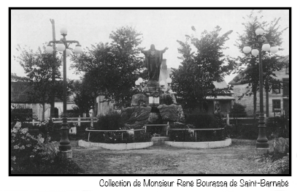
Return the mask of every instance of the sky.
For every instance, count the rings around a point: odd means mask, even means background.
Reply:
[[[155,45],[156,49],[161,50],[166,47],[170,48],[164,54],[164,59],[167,59],[167,64],[169,68],[178,68],[180,62],[178,50],[179,46],[176,40],[185,40],[185,35],[193,34],[198,38],[203,30],[212,31],[216,26],[220,26],[222,29],[221,33],[225,33],[230,30],[234,30],[225,45],[228,49],[224,50],[224,54],[233,57],[241,55],[235,44],[237,40],[237,33],[243,33],[244,28],[242,24],[246,20],[242,18],[250,14],[251,10],[247,10],[12,10],[11,21],[11,72],[21,76],[25,76],[23,69],[12,57],[20,54],[16,49],[18,44],[22,47],[26,46],[36,52],[40,46],[52,40],[52,27],[49,19],[55,19],[56,39],[61,38],[60,29],[64,27],[68,29],[67,40],[78,40],[84,48],[100,42],[110,42],[109,35],[111,32],[122,26],[133,26],[137,31],[142,33],[142,42],[141,47],[149,49],[151,44]],[[281,28],[289,27],[289,14],[288,10],[263,10],[260,14],[258,10],[254,10],[256,14],[263,15],[264,21],[270,21],[281,16],[280,24]],[[289,55],[289,35],[288,30],[283,33],[283,43],[281,46],[284,50],[277,53],[280,55]],[[66,76],[70,79],[79,79],[81,75],[76,75],[74,70],[69,68],[71,61],[67,60],[67,67],[68,71]],[[224,80],[228,83],[235,75],[226,76]],[[191,29],[191,25],[196,28],[196,33]]]

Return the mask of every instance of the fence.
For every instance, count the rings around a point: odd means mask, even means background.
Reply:
[[[92,128],[94,126],[94,122],[96,122],[99,120],[95,117],[77,117],[79,118],[75,117],[68,117],[67,120],[68,123],[77,123],[78,126],[81,126],[81,123],[89,123],[89,121]],[[53,123],[62,123],[62,118],[54,118],[52,119]]]
[[[90,123],[91,127],[95,126],[94,125],[94,122],[96,122],[99,120],[95,117],[67,117],[67,122],[70,123],[75,123],[79,126],[81,126],[81,123]],[[42,123],[42,121],[40,121],[32,119],[32,121],[28,122],[28,121],[24,123],[28,123],[33,125]],[[55,123],[62,123],[62,118],[52,118],[52,122]]]
[[[235,125],[239,124],[246,125],[254,125],[258,123],[258,119],[254,119],[253,117],[229,117],[229,114],[227,114],[227,116],[222,120],[226,121],[226,124],[229,125]]]

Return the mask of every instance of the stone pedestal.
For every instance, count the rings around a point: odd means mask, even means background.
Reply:
[[[73,155],[72,157],[73,153],[72,155],[72,150],[67,150],[69,151],[59,151],[58,154],[59,158],[62,159],[72,159]]]
[[[258,155],[262,155],[267,153],[271,150],[268,148],[256,148],[256,154]]]

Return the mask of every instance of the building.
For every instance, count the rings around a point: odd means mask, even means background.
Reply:
[[[272,84],[272,89],[269,93],[269,103],[268,114],[266,108],[266,94],[264,88],[264,112],[266,115],[269,114],[269,117],[278,116],[284,115],[289,116],[289,112],[290,92],[289,87],[290,83],[289,76],[289,67],[290,65],[289,60],[289,56],[285,56],[282,60],[286,65],[279,71],[275,71],[276,77],[273,77],[280,82]],[[248,95],[245,93],[249,92],[248,83],[242,81],[243,76],[243,72],[237,75],[229,84],[233,86],[233,95],[235,99],[235,102],[246,106],[245,110],[246,110],[247,115],[252,116],[254,111],[253,100],[253,95]],[[256,110],[257,114],[259,111],[259,100],[260,102],[259,95],[259,91],[257,91],[257,101],[256,106],[257,104]]]
[[[11,107],[16,108],[28,109],[29,110],[27,111],[32,113],[34,119],[42,121],[43,119],[43,113],[44,115],[44,119],[47,120],[50,116],[51,107],[49,103],[45,103],[45,111],[43,111],[43,104],[30,98],[29,93],[32,90],[31,83],[27,82],[11,82],[11,96],[10,101]],[[55,105],[55,116],[53,117],[61,117],[63,110],[63,101],[57,98],[56,97],[54,107]],[[67,103],[67,110],[72,110],[76,107],[77,107],[72,99],[72,97],[69,97]]]

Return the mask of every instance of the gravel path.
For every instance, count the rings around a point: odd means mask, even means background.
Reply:
[[[137,150],[115,151],[100,149],[86,149],[78,147],[74,147],[73,160],[88,174],[261,174],[261,170],[264,166],[263,162],[255,152],[255,143],[246,143],[234,142],[230,147],[211,149],[190,149],[176,148],[165,145],[161,146],[155,146],[145,149]]]

